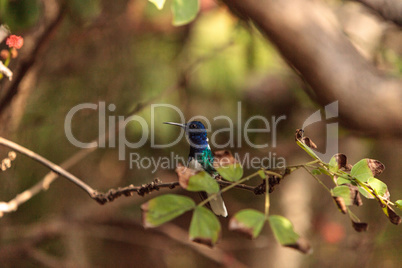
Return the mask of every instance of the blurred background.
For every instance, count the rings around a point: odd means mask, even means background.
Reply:
[[[225,120],[213,120],[215,116],[224,115],[233,119],[235,130],[254,114],[264,116],[272,123],[271,117],[287,116],[277,127],[277,147],[272,147],[272,133],[256,133],[249,136],[255,144],[269,143],[269,149],[259,150],[247,146],[242,135],[243,145],[227,149],[242,156],[263,157],[270,152],[284,158],[288,165],[308,162],[311,158],[294,143],[294,130],[300,128],[307,117],[321,107],[310,99],[308,87],[257,29],[239,20],[226,7],[211,0],[200,0],[200,13],[192,23],[178,27],[173,26],[169,2],[161,12],[146,0],[124,0],[12,1],[0,1],[0,22],[8,25],[12,33],[24,37],[24,46],[9,68],[18,71],[22,80],[9,103],[10,109],[1,109],[0,135],[32,150],[58,164],[76,157],[81,150],[69,142],[64,131],[64,120],[70,109],[79,104],[103,102],[117,106],[114,111],[107,111],[107,116],[128,116],[134,112],[151,125],[151,104],[171,104],[180,109],[187,120],[196,115],[205,116],[212,124],[212,131],[230,127]],[[296,231],[311,242],[314,252],[310,255],[303,255],[292,249],[279,247],[267,226],[257,240],[249,240],[227,229],[230,215],[244,208],[264,209],[264,197],[236,189],[224,194],[229,218],[220,218],[223,230],[221,241],[212,249],[190,242],[187,235],[191,214],[187,213],[171,222],[153,230],[142,228],[140,205],[159,194],[168,193],[184,194],[198,200],[198,195],[186,192],[179,188],[172,190],[163,189],[146,196],[121,197],[102,206],[93,201],[80,188],[60,177],[45,191],[33,197],[14,212],[0,218],[0,267],[223,267],[400,267],[402,260],[401,227],[390,223],[374,200],[363,200],[365,206],[351,209],[370,227],[366,233],[355,233],[347,216],[340,214],[328,193],[305,172],[300,170],[283,180],[271,195],[271,213],[287,216],[293,223]],[[183,137],[175,146],[162,149],[152,148],[150,138],[140,149],[127,149],[125,161],[119,161],[117,148],[101,148],[89,152],[68,170],[96,189],[106,191],[111,188],[148,183],[159,177],[164,183],[177,180],[174,168],[157,170],[129,167],[128,153],[137,153],[144,157],[169,157],[171,152],[187,158],[189,145]],[[380,69],[393,76],[402,77],[402,34],[399,28],[381,20],[362,6],[354,2],[330,1],[331,6],[348,37],[363,55]],[[349,163],[353,164],[363,158],[379,159],[387,167],[379,178],[389,186],[392,200],[402,199],[401,175],[402,137],[367,137],[364,133],[353,131],[340,125],[339,151],[347,155]],[[11,168],[0,174],[0,201],[7,201],[42,180],[49,170],[25,156],[18,155]],[[84,142],[96,140],[99,135],[99,111],[86,109],[76,114],[71,127],[76,138]],[[178,122],[181,118],[171,109],[155,109],[154,120],[155,143],[159,144],[173,141],[180,133],[179,129],[161,124],[166,121]],[[305,132],[321,149],[325,146],[325,122],[312,125]],[[125,133],[129,141],[139,141],[143,129],[137,121],[128,124]],[[0,82],[0,95],[5,101],[11,82],[3,78]],[[229,140],[228,132],[220,132],[215,138],[221,145]],[[262,121],[253,121],[250,127],[263,128]],[[242,122],[238,122],[238,102],[241,102]],[[0,159],[6,157],[9,149],[1,147]],[[322,177],[328,186],[333,186],[328,178]],[[257,185],[262,182],[256,179],[249,184]],[[234,140],[239,138],[235,131]]]

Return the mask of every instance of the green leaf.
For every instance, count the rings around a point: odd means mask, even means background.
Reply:
[[[204,207],[198,207],[198,205],[194,211],[190,226],[189,234],[190,236],[190,240],[207,245],[211,247],[215,245],[220,235],[221,230],[221,226],[219,221],[215,214],[208,209]]]
[[[286,218],[282,216],[277,215],[276,215],[269,216],[269,222],[273,232],[276,239],[280,244],[284,246],[294,244],[296,244],[299,238],[298,234],[294,232],[292,223]]]
[[[349,183],[350,184],[351,182],[348,178],[344,177],[338,177],[336,180],[337,184],[340,185]]]
[[[337,153],[339,154],[335,154],[330,160],[329,164],[329,170],[332,172],[336,172],[341,168],[345,167],[347,164],[347,157],[343,154]]]
[[[314,151],[304,143],[298,140],[296,140],[296,143],[304,150],[312,157],[317,160],[320,160],[320,158],[316,155]]]
[[[333,156],[330,160],[328,166],[329,164],[329,170],[332,172],[337,172],[339,168],[338,163],[336,157],[337,156]]]
[[[234,165],[229,165],[217,168],[216,169],[218,172],[225,180],[234,182],[242,178],[243,174],[243,169],[240,164],[232,164]]]
[[[378,179],[372,177],[367,180],[367,184],[374,190],[376,194],[382,197],[387,193],[387,186],[385,183]]]
[[[190,177],[188,183],[187,187],[186,189],[190,191],[196,191],[194,192],[204,191],[210,194],[217,193],[220,189],[219,185],[216,181],[216,180],[211,177],[207,172],[203,171],[204,172],[200,172],[195,175]]]
[[[358,189],[360,194],[364,196],[365,198],[370,199],[374,199],[375,197],[365,189],[359,186]]]
[[[370,159],[362,159],[353,166],[351,170],[350,175],[351,175],[361,182],[367,182],[368,179],[373,177],[381,173],[384,169],[384,165],[380,162],[376,160]]]
[[[323,173],[318,169],[314,169],[311,171],[313,175],[320,175]]]
[[[397,200],[395,203],[396,206],[401,210],[402,210],[402,200]]]
[[[304,253],[310,252],[310,245],[302,240],[300,240],[300,236],[294,231],[292,223],[289,220],[282,216],[277,215],[273,215],[268,218],[272,230],[277,241],[283,246],[288,247],[294,248]]]
[[[368,165],[367,159],[362,159],[354,165],[350,173],[351,175],[361,182],[367,182],[368,179],[374,176]]]
[[[166,194],[152,199],[145,203],[141,206],[142,212],[143,227],[147,228],[151,228],[156,227],[177,217],[189,210],[195,208],[195,203],[191,198],[183,196],[172,194]]]
[[[342,198],[344,201],[346,206],[348,206],[352,205],[352,203],[350,189],[348,186],[338,186],[332,189],[331,188],[332,195],[338,197],[342,197]]]
[[[325,168],[319,167],[318,166],[318,170],[323,174],[330,176],[332,176]]]
[[[172,6],[173,18],[173,25],[178,26],[186,24],[192,21],[196,16],[199,10],[199,1],[197,0],[173,0]]]
[[[253,239],[257,237],[260,233],[264,225],[265,221],[265,216],[263,213],[253,209],[246,209],[240,211],[234,215],[231,219],[229,223],[229,230],[236,231],[246,234],[249,238]]]
[[[163,9],[164,3],[165,5],[165,0],[149,0],[150,2],[154,4],[157,8],[158,9],[160,10]]]
[[[266,175],[264,171],[264,170],[260,169],[258,172],[258,175],[263,179],[267,178],[266,177]]]

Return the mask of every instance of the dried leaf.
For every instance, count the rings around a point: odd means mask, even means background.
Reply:
[[[303,136],[304,130],[300,129],[297,129],[295,135],[295,141],[301,140]]]
[[[179,179],[179,183],[181,187],[189,191],[200,192],[204,191],[210,194],[217,193],[220,189],[219,185],[214,178],[213,178],[205,171],[197,172],[194,170],[179,165],[176,169],[176,173],[178,174]]]
[[[373,173],[373,175],[374,177],[380,174],[384,171],[385,167],[380,161],[372,159],[368,159],[367,158],[368,166]]]
[[[394,210],[390,207],[390,205],[387,206],[388,217],[391,223],[396,224],[394,225],[399,225],[401,222],[401,217],[396,214]]]
[[[204,244],[210,247],[213,247],[219,239],[221,231],[221,226],[219,221],[215,214],[210,211],[204,207],[198,207],[198,205],[194,211],[190,226],[189,234],[192,241],[199,243]]]
[[[358,206],[362,206],[363,204],[362,200],[359,193],[359,187],[351,184],[345,184],[349,187],[350,191],[350,195],[352,202],[352,204]]]
[[[257,210],[250,209],[246,209],[238,212],[230,219],[229,226],[229,230],[239,232],[246,235],[248,238],[253,239],[257,237],[260,233],[264,225],[265,221],[265,215]]]
[[[343,169],[346,171],[351,171],[351,170],[353,167],[353,165],[347,163],[345,167]]]
[[[303,132],[305,132],[301,129],[297,129],[299,130],[296,130],[295,137],[296,143],[312,157],[315,159],[319,160],[319,158],[316,154],[311,148],[317,148],[317,146],[307,137],[303,137]]]
[[[352,220],[352,225],[354,229],[358,232],[364,232],[368,230],[368,224],[366,223],[361,222],[357,222]]]
[[[190,177],[194,176],[197,172],[194,170],[179,164],[176,168],[175,170],[178,176],[180,185],[182,188],[187,189]]]
[[[304,137],[300,140],[309,147],[315,149],[317,148],[316,144],[309,138],[308,137]]]
[[[367,182],[367,180],[381,173],[384,169],[384,165],[380,162],[376,160],[370,159],[363,159],[361,160],[355,164],[351,170],[350,174],[354,177],[361,182]]]
[[[353,204],[351,190],[347,185],[340,185],[342,186],[337,186],[332,189],[331,190],[332,196],[335,197],[341,197],[343,201],[344,205],[349,206]]]
[[[329,163],[329,169],[333,172],[335,172],[339,170],[340,169],[345,168],[345,167],[347,164],[347,159],[346,155],[338,153],[339,154],[335,154],[331,159]]]
[[[296,243],[297,244],[284,245],[287,247],[289,247],[298,250],[303,253],[306,254],[311,254],[313,251],[309,242],[309,241],[302,237],[301,238],[300,237]]]
[[[213,164],[215,168],[226,166],[237,163],[237,161],[233,156],[231,152],[227,150],[222,150],[218,151],[215,151],[214,154],[214,164]]]
[[[345,202],[343,198],[338,196],[333,196],[333,198],[338,207],[343,214],[346,214],[347,210],[347,208]]]

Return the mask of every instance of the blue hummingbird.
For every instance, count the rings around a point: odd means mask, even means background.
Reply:
[[[204,125],[199,121],[191,121],[185,124],[182,124],[170,122],[166,122],[163,124],[175,125],[183,128],[188,138],[190,145],[190,151],[188,161],[188,167],[195,170],[200,171],[206,170],[210,175],[214,177],[218,175],[218,173],[214,167],[213,168],[214,157],[208,143],[207,132]],[[221,195],[219,195],[208,203],[215,214],[220,216],[227,217],[227,211],[223,200]],[[206,193],[201,193],[201,197],[205,199],[207,195]]]

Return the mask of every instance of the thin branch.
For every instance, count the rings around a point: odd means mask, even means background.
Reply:
[[[0,144],[16,151],[29,157],[45,166],[57,174],[62,176],[66,178],[78,186],[86,192],[92,197],[95,192],[95,190],[75,176],[58,165],[57,165],[36,153],[24,147],[6,139],[0,136]]]
[[[180,185],[178,181],[165,183],[158,179],[155,179],[153,182],[139,186],[130,185],[125,187],[120,187],[116,189],[111,189],[106,193],[102,193],[98,192],[97,196],[94,197],[95,200],[102,204],[113,201],[115,199],[121,196],[132,196],[134,192],[141,196],[148,194],[154,191],[158,191],[159,189],[164,188],[173,189]],[[255,186],[251,186],[243,184],[237,184],[233,182],[225,181],[221,180],[217,180],[218,184],[222,186],[233,186],[231,187],[252,192],[257,195],[265,194],[265,180],[262,184]],[[281,181],[271,177],[269,179],[269,192],[273,192],[273,186],[280,183],[278,182]]]
[[[0,218],[5,213],[16,211],[20,205],[26,202],[39,193],[48,189],[51,183],[53,183],[60,175],[54,172],[49,172],[42,180],[30,188],[19,194],[8,202],[0,202]],[[213,54],[221,52],[225,48],[229,47],[229,43],[227,45],[217,49],[207,57],[203,57],[202,60],[197,60],[182,72],[181,75],[175,84],[167,88],[160,94],[159,94],[145,102],[136,104],[138,105],[125,117],[129,117],[133,116],[160,98],[172,93],[174,91],[181,87],[185,78],[200,64],[212,58]],[[95,151],[98,147],[95,148],[83,149],[76,153],[61,164],[59,166],[66,170],[78,163],[89,154]],[[107,194],[95,191],[91,197],[103,204],[110,199],[113,200],[117,196],[124,195],[128,191],[125,186],[121,195],[113,189],[109,190]],[[100,140],[109,140],[109,132],[103,133],[90,143],[94,143]],[[115,127],[115,135],[126,126],[122,123]],[[137,189],[133,188],[133,191],[146,192],[148,191],[141,188]],[[147,190],[153,189],[148,186]]]
[[[331,194],[331,190],[315,175],[305,166],[302,167],[322,186]]]
[[[121,196],[132,196],[134,192],[141,196],[148,194],[154,191],[158,191],[160,188],[164,188],[173,189],[177,186],[179,186],[179,182],[174,182],[164,183],[158,179],[155,179],[153,182],[139,186],[132,185],[125,187],[120,187],[116,189],[111,189],[106,193],[102,193],[98,192],[97,196],[93,197],[96,201],[102,204],[113,201],[115,199]]]
[[[34,196],[43,191],[47,190],[52,182],[60,176],[53,172],[49,172],[43,179],[30,188],[26,190],[19,194],[8,202],[0,202],[0,218],[3,213],[7,213],[12,212],[17,210],[20,205],[26,202]],[[91,152],[95,150],[95,148],[88,149],[84,149],[75,154],[61,165],[62,168],[67,169],[79,162]]]
[[[26,148],[8,140],[0,137],[0,144],[12,149],[31,158],[45,166],[58,175],[60,175],[66,178],[81,188],[93,199],[102,204],[113,201],[115,199],[121,196],[131,196],[135,191],[138,195],[142,196],[156,190],[157,191],[161,188],[167,188],[172,189],[179,185],[179,182],[164,183],[158,179],[153,182],[139,186],[132,185],[115,189],[111,189],[106,193],[104,193],[97,191],[69,172],[41,156]],[[52,177],[48,180],[46,175],[45,179],[33,187],[33,189],[27,190],[20,194],[14,199],[7,203],[5,202],[0,203],[0,212],[3,213],[14,211],[18,208],[18,206],[31,198],[35,192],[35,194],[39,192],[43,189],[47,189],[49,185],[56,177]],[[228,188],[237,188],[251,191],[256,194],[262,194],[266,192],[262,189],[266,186],[264,183],[255,187],[249,186],[235,182],[235,183],[218,180],[219,184]],[[271,176],[269,183],[269,192],[273,191],[273,187],[280,182],[280,178],[277,176]],[[77,161],[87,154],[85,150],[82,154],[71,162]],[[245,178],[255,176],[255,173],[251,176]]]

